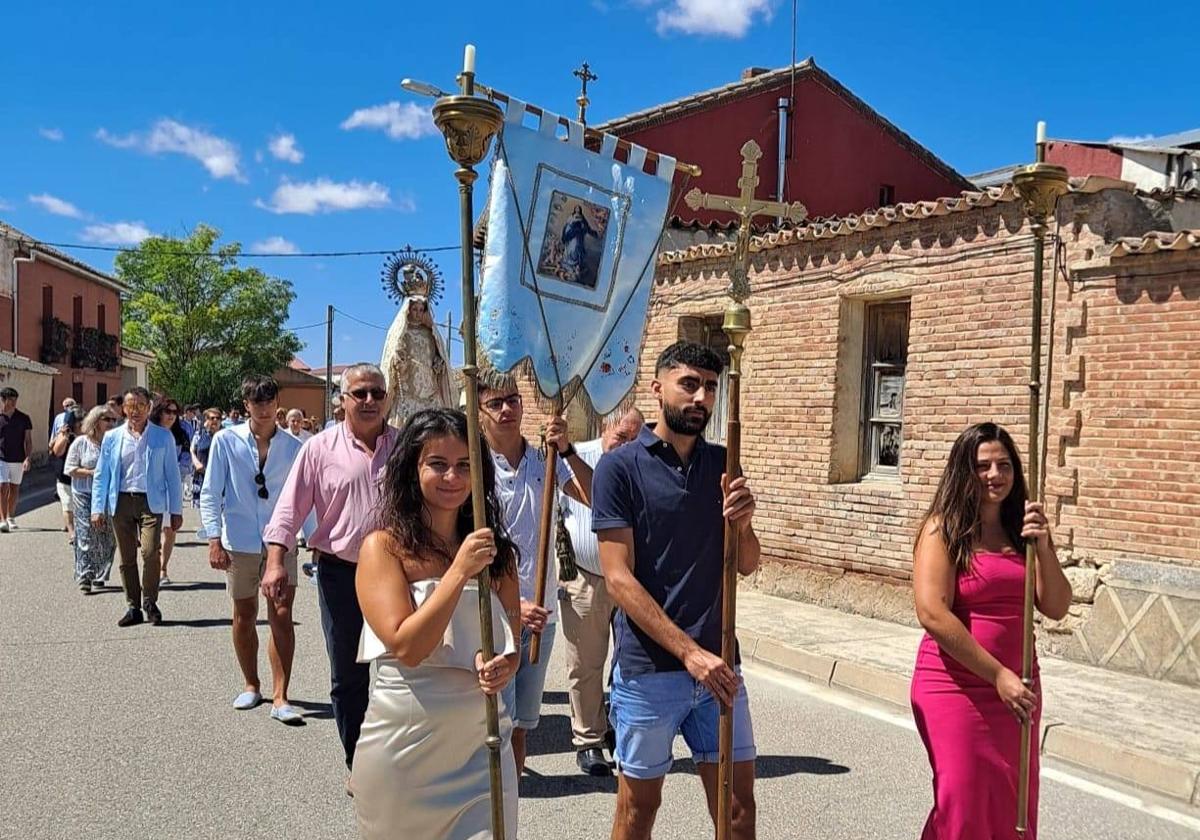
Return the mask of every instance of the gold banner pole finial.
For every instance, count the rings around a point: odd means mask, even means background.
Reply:
[[[433,107],[434,122],[445,138],[449,155],[459,166],[454,175],[459,183],[464,356],[463,373],[465,382],[473,523],[475,530],[487,527],[479,422],[477,349],[474,268],[472,238],[473,226],[472,189],[477,177],[474,167],[487,156],[492,139],[502,126],[503,113],[495,103],[475,96],[475,46],[466,45],[463,70],[460,79],[460,95],[440,95]],[[493,837],[501,840],[505,837],[504,804],[497,696],[486,695],[486,745],[488,749]],[[492,586],[490,572],[485,568],[478,576],[481,646],[484,662],[495,656],[491,598]]]
[[[740,220],[728,290],[731,301],[725,312],[722,328],[729,340],[729,355],[726,444],[726,474],[730,480],[740,476],[741,425],[740,421],[741,365],[745,339],[751,329],[751,313],[745,302],[750,294],[748,275],[753,217],[760,215],[782,217],[797,223],[804,219],[807,212],[803,204],[755,200],[754,193],[759,181],[757,167],[763,153],[757,143],[751,139],[741,147],[742,173],[738,182],[739,196],[711,195],[694,188],[684,198],[691,210],[717,210],[736,214]],[[736,657],[736,594],[739,548],[739,529],[725,523],[723,565],[721,655],[726,665],[733,669]],[[719,750],[717,821],[717,840],[732,840],[733,730],[733,707],[721,704],[718,736]]]
[[[1068,171],[1063,167],[1045,163],[1045,122],[1038,122],[1037,127],[1034,164],[1021,167],[1014,173],[1013,184],[1023,201],[1025,212],[1029,216],[1034,237],[1030,359],[1028,456],[1026,473],[1030,501],[1039,502],[1042,496],[1039,458],[1042,322],[1044,247],[1048,219],[1054,213],[1059,197],[1068,191]],[[1022,683],[1033,691],[1034,623],[1037,548],[1035,539],[1026,541],[1022,651]],[[1019,752],[1016,831],[1023,838],[1028,827],[1032,739],[1031,719],[1028,715],[1021,725]]]

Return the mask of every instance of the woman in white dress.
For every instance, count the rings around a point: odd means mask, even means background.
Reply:
[[[485,744],[485,695],[496,695],[499,705],[506,838],[516,838],[517,782],[510,744],[511,720],[499,697],[517,667],[514,635],[520,631],[516,548],[506,536],[493,491],[492,463],[483,440],[488,529],[473,530],[466,416],[460,411],[433,408],[411,416],[390,456],[381,486],[380,529],[367,536],[360,550],[355,586],[365,619],[359,661],[378,660],[377,675],[356,751],[350,783],[361,836],[367,840],[481,840],[492,837],[488,750]],[[492,573],[493,633],[499,653],[486,663],[481,654],[476,574],[487,567]]]

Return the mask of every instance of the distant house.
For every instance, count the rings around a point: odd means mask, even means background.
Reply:
[[[38,242],[36,238],[0,221],[0,348],[53,367],[57,371],[53,376],[49,404],[36,410],[50,415],[66,396],[87,407],[102,403],[122,388],[121,295],[126,288],[114,277],[63,252]],[[33,416],[32,405],[25,409]]]
[[[280,387],[278,403],[280,407],[288,410],[296,408],[302,410],[306,416],[320,418],[322,426],[326,419],[327,404],[324,375],[318,375],[300,357],[294,357],[287,366],[276,370],[273,375]]]
[[[352,365],[347,364],[336,364],[332,366],[331,373],[332,389],[335,394],[340,392],[341,388],[341,379],[343,372]],[[326,368],[322,367],[312,369],[308,371],[311,375],[319,378],[324,381],[326,374]]]
[[[931,200],[972,188],[966,178],[855,95],[810,59],[781,69],[748,68],[739,80],[599,124],[593,127],[703,168],[697,179],[676,175],[676,190],[697,188],[710,193],[737,194],[740,169],[740,147],[751,138],[762,148],[757,197],[804,202],[811,218],[841,216],[898,203]],[[673,208],[675,228],[729,227],[734,221],[729,214],[690,210],[680,201]]]
[[[1047,142],[1046,161],[1068,168],[1069,175],[1076,177],[1103,176],[1134,184],[1141,191],[1200,189],[1200,128],[1169,135],[1139,138],[1115,138],[1103,141],[1091,141],[1052,139]],[[1010,179],[1016,164],[972,175],[970,179],[979,189],[999,185]]]

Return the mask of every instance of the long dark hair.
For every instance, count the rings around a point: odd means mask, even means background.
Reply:
[[[973,546],[980,536],[980,514],[981,492],[976,470],[977,455],[980,445],[997,441],[1005,447],[1013,465],[1013,481],[1011,490],[1001,504],[1000,517],[1002,528],[1015,548],[1024,545],[1022,531],[1028,494],[1021,460],[1011,435],[1002,427],[990,421],[970,426],[960,434],[953,445],[932,503],[922,519],[915,538],[918,545],[931,522],[937,522],[937,529],[958,572],[963,573],[970,571]]]
[[[190,449],[190,441],[182,428],[179,405],[174,399],[164,397],[155,402],[152,408],[149,419],[154,424],[162,426],[162,417],[164,412],[169,409],[173,409],[176,420],[168,429],[172,434],[176,446],[185,449]]]
[[[424,510],[425,502],[419,484],[418,467],[423,445],[433,438],[451,436],[464,442],[468,440],[466,415],[460,411],[448,409],[431,409],[418,412],[409,418],[388,460],[381,483],[379,526],[414,556],[434,554],[452,562],[453,556],[431,532]],[[506,532],[494,488],[495,468],[485,441],[480,434],[487,525],[494,530],[497,553],[490,567],[491,575],[498,577],[515,573],[518,551]],[[462,540],[474,530],[471,501],[469,497],[460,508],[456,524],[457,537]]]

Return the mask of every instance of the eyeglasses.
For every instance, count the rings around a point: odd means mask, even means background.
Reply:
[[[488,400],[483,404],[484,408],[493,413],[499,412],[502,408],[506,406],[514,410],[522,406],[522,396],[519,394],[512,394],[505,397],[499,397]]]
[[[266,480],[261,468],[254,480],[258,487],[257,494],[259,498],[264,500],[269,498],[269,493],[265,485]]]
[[[362,403],[369,396],[377,402],[384,401],[387,392],[381,388],[360,388],[346,393],[357,401]]]

